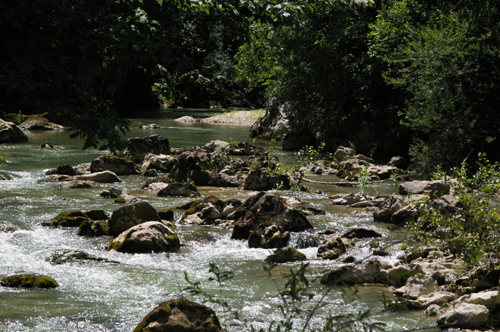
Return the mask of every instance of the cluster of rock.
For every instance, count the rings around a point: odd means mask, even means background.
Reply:
[[[64,129],[64,127],[60,125],[51,122],[44,117],[46,114],[30,116],[26,116],[14,114],[6,116],[7,121],[0,119],[0,143],[20,143],[28,141],[28,136],[22,131],[29,130],[57,130]]]

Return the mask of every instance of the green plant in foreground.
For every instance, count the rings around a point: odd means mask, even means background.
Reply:
[[[359,184],[361,191],[365,192],[364,191],[368,185],[370,180],[370,178],[366,169],[362,168],[360,168],[357,175],[358,184]]]
[[[336,281],[325,287],[318,295],[314,293],[307,273],[309,265],[303,264],[297,269],[290,269],[290,273],[283,275],[285,286],[279,286],[272,272],[276,264],[264,265],[264,269],[276,287],[280,301],[278,308],[282,315],[282,319],[271,322],[267,328],[257,329],[252,325],[245,321],[244,324],[247,330],[254,332],[289,332],[293,331],[314,332],[333,331],[337,332],[374,331],[385,331],[385,324],[378,322],[368,322],[371,314],[369,310],[350,314],[333,315],[325,312],[331,304],[327,300],[327,295],[334,289],[340,290]],[[185,271],[185,279],[189,285],[185,289],[193,296],[201,296],[205,298],[204,303],[208,302],[222,306],[224,313],[233,313],[238,320],[237,311],[232,309],[224,299],[221,289],[224,283],[234,277],[234,273],[230,271],[222,271],[217,265],[209,263],[209,272],[212,276],[207,281],[217,281],[219,288],[219,295],[215,296],[202,289],[199,281],[191,281]],[[347,300],[344,291],[341,295]],[[317,318],[321,318],[319,323]]]
[[[210,163],[216,175],[218,173],[227,166],[233,163],[235,161],[234,160],[230,154],[228,148],[224,147],[217,147],[210,157]]]
[[[435,206],[428,198],[420,209],[421,217],[418,221],[411,223],[410,227],[423,239],[430,241],[437,239],[446,241],[449,245],[451,252],[456,255],[462,255],[466,266],[471,267],[478,263],[484,253],[500,254],[500,218],[497,212],[497,197],[500,192],[500,167],[498,163],[492,164],[487,160],[484,154],[480,154],[475,175],[469,176],[466,169],[466,162],[464,161],[461,167],[454,169],[455,176],[454,189],[461,207],[454,213],[448,213]]]
[[[323,152],[326,144],[323,141],[322,143],[316,147],[307,145],[302,148],[297,152],[296,151],[294,155],[300,160],[304,162],[317,162],[322,160],[326,160],[330,159],[333,160],[333,156],[331,154],[325,155]]]

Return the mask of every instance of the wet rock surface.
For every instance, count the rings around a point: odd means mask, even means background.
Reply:
[[[223,331],[218,318],[213,310],[203,305],[184,299],[177,299],[162,303],[147,315],[132,332],[174,331],[185,332],[216,332]]]

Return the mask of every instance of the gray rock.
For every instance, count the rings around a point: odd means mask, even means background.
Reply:
[[[333,234],[323,241],[319,247],[318,246],[317,257],[321,259],[336,259],[354,245],[352,241],[346,238],[343,238],[335,234]]]
[[[80,189],[93,188],[97,183],[93,181],[83,180],[69,180],[61,182],[60,186],[63,188],[70,189]]]
[[[478,304],[464,303],[457,303],[456,305],[450,306],[446,312],[438,318],[438,325],[442,326],[451,327],[462,327],[466,328],[471,326],[473,324],[477,324],[486,323],[489,317],[489,311],[487,307],[483,305]]]
[[[85,180],[103,183],[107,183],[122,182],[122,181],[114,172],[110,171],[104,171],[102,172],[93,173],[75,176],[70,179],[74,180]]]
[[[355,155],[355,151],[354,149],[349,147],[339,146],[335,152],[334,154],[334,158],[339,162],[345,161],[349,159]]]
[[[38,116],[32,116],[23,122],[19,125],[20,129],[25,130],[60,130],[64,129],[64,127],[60,125],[51,122],[45,118]]]
[[[18,143],[27,142],[28,138],[22,131],[18,126],[11,122],[7,122],[1,119],[0,120],[0,143]]]
[[[497,290],[490,291],[486,291],[464,295],[459,298],[451,304],[463,302],[464,303],[478,304],[486,306],[489,310],[496,308],[500,303],[500,292]]]
[[[394,214],[401,209],[411,204],[410,200],[402,196],[395,194],[387,197],[379,206],[373,213],[374,221],[391,222],[391,219]]]
[[[190,116],[184,116],[179,118],[178,118],[173,121],[180,122],[192,123],[199,122],[201,121]]]
[[[160,172],[167,173],[171,171],[177,160],[175,157],[168,155],[163,154],[157,155],[149,153],[145,155],[144,160],[142,167],[145,170],[150,170],[154,169]]]
[[[421,296],[440,291],[438,284],[431,276],[427,275],[421,275],[419,276],[414,276],[409,278],[404,286],[397,289],[394,291],[394,295],[412,299],[416,299]]]
[[[266,111],[265,115],[257,120],[250,129],[249,133],[249,137],[254,138],[281,140],[291,131],[290,123],[287,117],[287,111],[291,104],[282,102],[276,98],[271,98],[266,107]]]
[[[445,304],[457,299],[458,297],[456,294],[444,291],[438,291],[436,292],[435,292],[420,296],[416,299],[416,303],[422,308],[427,308],[432,305],[435,305],[442,306]]]
[[[128,229],[111,241],[107,249],[121,252],[132,253],[167,252],[175,252],[179,250],[180,246],[180,242],[176,233],[162,223],[155,221],[149,221],[135,226]]]

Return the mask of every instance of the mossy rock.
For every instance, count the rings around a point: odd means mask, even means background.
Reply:
[[[4,164],[8,162],[4,159],[4,158],[0,156],[0,164]]]
[[[48,276],[26,275],[15,275],[4,278],[0,281],[1,286],[9,287],[26,288],[55,288],[59,286],[57,282],[53,278]]]
[[[50,220],[42,223],[42,226],[65,227],[79,227],[83,222],[92,220],[84,213],[80,211],[73,211],[71,212],[63,212],[58,215]]]
[[[120,203],[122,204],[126,203],[126,199],[124,197],[120,196],[118,196],[118,197],[114,199],[114,203]]]
[[[146,332],[161,331],[184,332],[217,332],[222,331],[221,325],[214,311],[206,306],[184,299],[177,299],[162,303],[147,315],[132,332]]]
[[[303,261],[307,259],[305,255],[297,250],[293,248],[287,247],[283,248],[281,248],[277,249],[274,253],[267,257],[264,261],[268,263],[285,263],[299,261]]]

